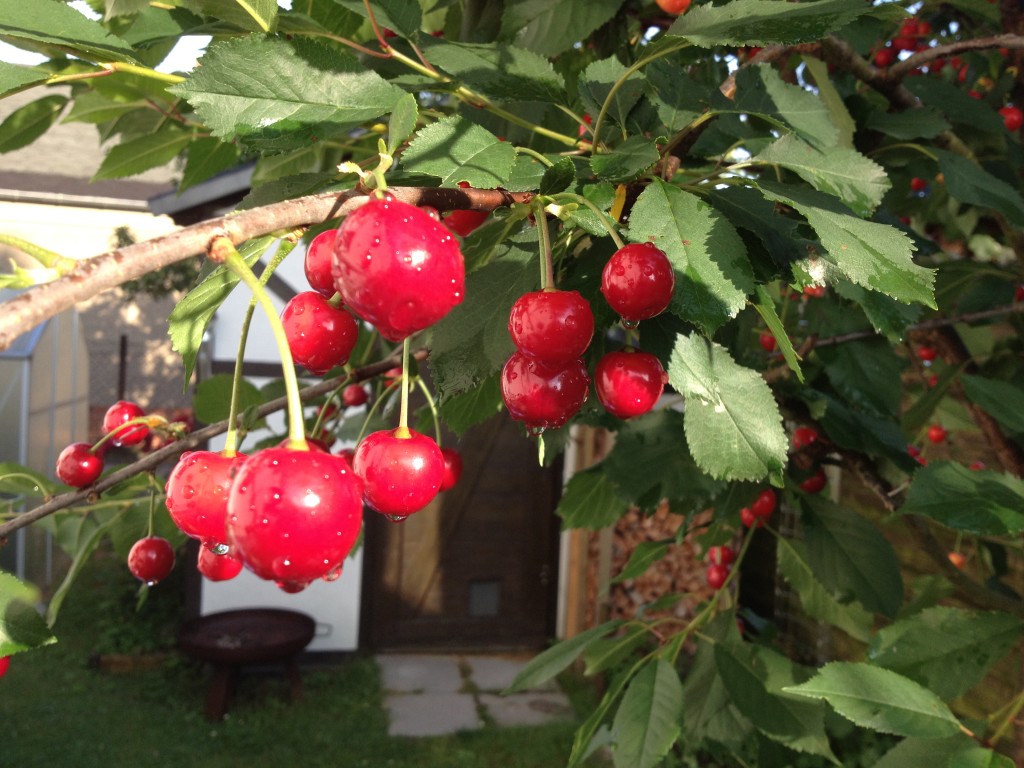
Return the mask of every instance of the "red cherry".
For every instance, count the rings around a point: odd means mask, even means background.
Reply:
[[[351,467],[355,452],[354,448],[342,448],[335,453],[336,456],[345,460],[348,464]]]
[[[462,237],[466,237],[486,221],[490,213],[486,211],[469,210],[459,209],[448,212],[442,220],[443,224],[453,233]]]
[[[1007,130],[1012,133],[1018,132],[1024,123],[1024,112],[1016,106],[1004,106],[998,110],[1003,119],[1004,124]]]
[[[767,352],[771,352],[775,350],[777,346],[777,342],[773,334],[769,332],[760,333],[759,340],[760,346]]]
[[[928,440],[935,444],[939,444],[945,441],[949,432],[943,427],[940,425],[936,424],[929,427],[927,434]]]
[[[561,291],[552,289],[532,292],[519,297],[513,305],[509,316],[508,329],[511,337],[518,350],[529,357],[551,364],[567,363],[580,357],[589,345],[594,332],[594,318],[589,303],[576,291]]]
[[[1018,284],[1015,288],[1014,301],[1019,302],[1024,301],[1024,284]]]
[[[332,368],[347,362],[358,338],[358,325],[352,315],[343,308],[332,306],[324,296],[315,292],[304,292],[296,295],[286,305],[281,316],[288,344],[295,362],[317,375],[324,374]]]
[[[10,656],[4,656],[0,658],[0,678],[2,678],[8,671],[10,664]]]
[[[966,557],[961,552],[953,551],[947,554],[947,556],[950,562],[958,569],[963,569],[966,564]]]
[[[939,378],[937,374],[931,374],[927,379],[926,383],[929,388],[934,388],[939,382]]]
[[[892,48],[897,51],[913,51],[916,47],[917,41],[913,36],[905,35],[900,35],[892,38]]]
[[[656,4],[664,11],[673,15],[681,15],[688,9],[691,3],[691,0],[656,0]]]
[[[420,510],[429,504],[438,494],[445,471],[445,461],[440,449],[431,438],[412,430],[399,428],[374,432],[366,436],[356,448],[352,466],[364,484],[363,501],[374,510],[387,515],[406,516]]]
[[[818,468],[815,473],[801,482],[799,487],[805,492],[811,494],[816,494],[821,492],[827,484],[827,477],[823,469]]]
[[[594,381],[598,398],[608,412],[620,419],[627,419],[649,412],[661,396],[667,379],[667,375],[659,359],[651,353],[627,349],[608,353],[601,358],[596,367]]]
[[[825,286],[812,285],[804,288],[802,292],[804,296],[812,298],[822,298],[825,294]]]
[[[62,482],[72,487],[81,488],[92,484],[102,473],[104,466],[104,461],[101,456],[93,452],[89,443],[77,442],[66,446],[59,455],[56,464],[56,476]]]
[[[740,510],[741,523],[747,528],[758,527],[762,527],[764,524],[764,519],[756,516],[750,507],[745,507]]]
[[[201,547],[198,555],[197,568],[204,577],[211,581],[223,581],[233,579],[240,573],[243,567],[243,562],[229,553],[217,554],[206,547]]]
[[[973,471],[978,471],[986,469],[986,465],[981,461],[976,460],[970,464],[968,468]]]
[[[917,355],[922,361],[929,362],[933,361],[937,356],[937,351],[932,347],[926,346],[922,346],[917,348]]]
[[[339,229],[335,244],[332,270],[337,290],[341,292],[344,302],[354,313],[375,326],[386,339],[396,342],[435,323],[463,300],[465,288],[464,265],[458,242],[448,229],[415,206],[387,197],[371,200],[346,217]]]
[[[665,253],[650,242],[637,244],[628,244],[614,253],[603,269],[601,291],[613,310],[617,312],[627,324],[634,324],[657,315],[667,308],[673,295],[675,280],[673,268]]]
[[[171,472],[165,485],[166,499],[165,503],[172,520],[183,533],[199,540],[207,547],[223,546],[227,539],[226,526],[228,493],[235,474],[246,457],[242,454],[228,455],[222,452],[202,451],[184,452]]]
[[[793,449],[799,451],[817,441],[819,434],[814,428],[806,426],[801,426],[794,429],[792,440]]]
[[[311,288],[328,299],[332,297],[336,291],[333,277],[331,273],[331,265],[335,240],[337,235],[337,229],[333,228],[319,233],[310,243],[305,253],[304,268],[306,278]]]
[[[581,360],[575,360],[563,365],[551,365],[530,358],[519,351],[512,355],[503,368],[501,379],[502,396],[511,417],[526,424],[528,428],[535,430],[560,427],[576,414],[587,398],[589,382],[585,366]]]
[[[148,585],[153,586],[168,576],[174,565],[174,552],[170,543],[167,539],[157,536],[149,536],[136,541],[129,553],[127,562],[129,569],[134,576]]]
[[[769,518],[776,508],[777,500],[775,492],[771,489],[765,489],[759,493],[759,495],[751,505],[751,510],[755,517],[765,519]]]
[[[120,400],[113,404],[105,413],[102,428],[105,434],[113,434],[112,440],[115,445],[122,446],[135,445],[142,442],[149,434],[149,428],[144,424],[137,424],[125,427],[126,422],[146,416],[144,412],[135,402]]]
[[[708,549],[706,560],[710,563],[721,565],[730,565],[735,561],[736,553],[733,549],[727,546],[713,546]]]
[[[706,579],[708,586],[715,590],[719,589],[724,585],[728,578],[730,571],[729,566],[718,564],[710,564],[706,571]]]
[[[881,68],[886,68],[892,65],[896,59],[896,53],[894,49],[886,47],[881,49],[875,54],[874,61],[875,66]]]
[[[455,449],[446,447],[441,449],[444,462],[444,469],[439,491],[447,491],[456,485],[461,475],[463,468],[463,461],[460,453]]]
[[[910,179],[910,189],[915,192],[923,192],[927,190],[928,186],[928,182],[923,178],[914,176]]]
[[[368,400],[368,394],[365,388],[359,384],[352,384],[345,387],[342,392],[342,402],[345,407],[357,407],[365,404]]]
[[[272,447],[248,457],[240,466],[229,491],[227,529],[229,543],[246,566],[261,578],[274,581],[285,591],[300,591],[312,581],[330,574],[341,566],[357,539],[362,523],[362,485],[345,459],[317,450],[296,450],[286,447]]]

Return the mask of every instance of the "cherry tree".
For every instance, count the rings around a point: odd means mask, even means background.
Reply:
[[[28,146],[59,118],[96,123],[108,147],[98,177],[124,178],[181,158],[181,190],[252,159],[260,180],[233,214],[79,262],[17,242],[40,267],[0,276],[20,292],[0,310],[0,347],[77,302],[180,261],[203,260],[201,278],[169,317],[169,333],[190,380],[206,326],[229,292],[250,289],[253,309],[268,308],[261,284],[300,241],[306,243],[310,295],[275,322],[287,397],[249,401],[237,375],[228,419],[195,431],[117,406],[105,440],[151,429],[175,440],[105,473],[97,446],[73,446],[56,480],[20,466],[0,466],[0,489],[22,508],[0,516],[0,540],[25,525],[44,525],[73,556],[72,569],[41,620],[24,605],[33,588],[0,573],[0,657],[54,641],[49,628],[79,567],[105,538],[126,548],[142,514],[153,538],[201,538],[209,576],[227,579],[243,564],[289,591],[333,574],[354,543],[362,514],[412,515],[457,476],[457,460],[431,437],[438,424],[460,434],[493,417],[520,420],[546,461],[559,454],[577,425],[615,432],[614,447],[595,465],[571,477],[557,510],[566,528],[605,528],[630,510],[667,506],[706,553],[711,597],[685,622],[656,612],[680,596],[665,596],[642,617],[595,626],[540,653],[512,687],[541,685],[580,659],[608,678],[602,700],[577,730],[570,765],[606,745],[616,766],[853,764],[844,746],[851,734],[885,734],[883,766],[1011,765],[1022,757],[1022,691],[980,713],[959,705],[1021,643],[1021,532],[1024,528],[1024,265],[1022,12],[1015,2],[866,3],[861,0],[680,2],[629,0],[294,0],[286,10],[271,0],[90,0],[96,19],[58,0],[0,0],[0,39],[47,56],[38,67],[0,62],[0,94],[40,93],[0,123],[0,147]],[[789,657],[769,626],[750,622],[735,594],[755,536],[770,539],[778,573],[808,616],[846,639],[844,656],[815,669]],[[398,424],[377,425],[350,457],[330,455],[315,440],[367,391],[399,402]],[[200,504],[153,485],[150,472],[167,461],[186,479],[195,465],[179,455],[226,431],[228,448],[203,458],[225,467]],[[239,430],[287,408],[288,434],[244,458],[237,454]],[[182,75],[155,70],[177,40],[189,34],[213,35],[197,69]],[[929,563],[929,578],[905,584],[893,530]],[[635,578],[670,549],[673,538],[638,547],[619,578]],[[245,521],[257,513],[300,545],[285,552]],[[410,413],[409,392],[429,367],[431,408]],[[294,363],[304,365],[316,382],[300,390]],[[313,528],[308,507],[331,512]],[[846,494],[826,493],[840,472]],[[260,279],[250,268],[267,255]]]

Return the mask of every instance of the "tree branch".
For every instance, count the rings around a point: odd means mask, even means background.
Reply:
[[[369,199],[361,190],[317,194],[239,212],[180,229],[172,233],[80,261],[65,277],[33,288],[4,303],[0,315],[0,350],[7,349],[23,333],[78,303],[147,273],[205,252],[211,239],[217,236],[225,236],[236,246],[254,237],[318,223],[346,215]],[[440,210],[464,209],[487,210],[530,201],[533,193],[512,193],[501,190],[392,187],[387,190],[395,198],[414,205],[430,206]]]

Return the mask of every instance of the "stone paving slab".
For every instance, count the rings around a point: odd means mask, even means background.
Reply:
[[[479,701],[484,706],[496,725],[505,727],[542,725],[553,722],[570,720],[575,716],[570,703],[564,692],[533,692],[512,694],[505,696],[484,693],[479,695]]]
[[[476,700],[472,694],[444,693],[404,693],[385,695],[385,704],[390,716],[389,735],[419,737],[453,734],[459,731],[477,729],[483,726],[477,710]]]
[[[460,691],[463,687],[464,683],[457,658],[452,656],[409,654],[388,654],[376,656],[381,673],[382,686],[385,691],[407,693],[413,692],[452,693]]]
[[[518,673],[526,666],[530,659],[526,658],[521,659],[491,656],[474,656],[468,655],[463,658],[463,662],[469,667],[469,678],[479,691],[486,691],[499,692],[505,690],[513,681]],[[539,687],[535,690],[543,690],[556,691],[558,686],[552,681],[545,685]]]

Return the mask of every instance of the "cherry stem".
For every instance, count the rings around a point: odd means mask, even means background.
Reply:
[[[554,290],[555,284],[552,254],[550,235],[548,229],[546,212],[542,209],[537,211],[536,218],[541,255],[541,281],[543,290]]]
[[[156,502],[156,490],[151,488],[150,490],[147,537],[153,537],[154,533],[154,517]]]
[[[435,400],[432,394],[421,377],[417,377],[416,382],[417,386],[424,395],[433,417],[435,436],[435,441],[440,448],[442,443],[442,439],[439,419],[439,415]]]
[[[517,154],[525,154],[537,160],[545,166],[549,168],[554,166],[554,163],[548,158],[542,154],[530,148],[522,146],[516,146],[514,148]]]
[[[304,432],[302,406],[295,367],[282,322],[266,290],[243,259],[229,239],[224,236],[218,236],[211,241],[208,251],[211,259],[218,263],[222,263],[248,287],[266,314],[280,356],[286,392],[289,427],[288,447],[294,450],[308,450]]]
[[[399,425],[395,432],[395,437],[402,439],[410,437],[410,432],[408,425],[409,377],[410,341],[409,336],[403,340],[402,359],[402,369],[401,392]]]
[[[568,193],[560,195],[555,195],[552,199],[565,199],[585,206],[595,214],[602,225],[606,230],[618,249],[625,247],[625,243],[617,231],[613,220],[610,215],[601,210],[598,206],[584,196],[573,193]]]

